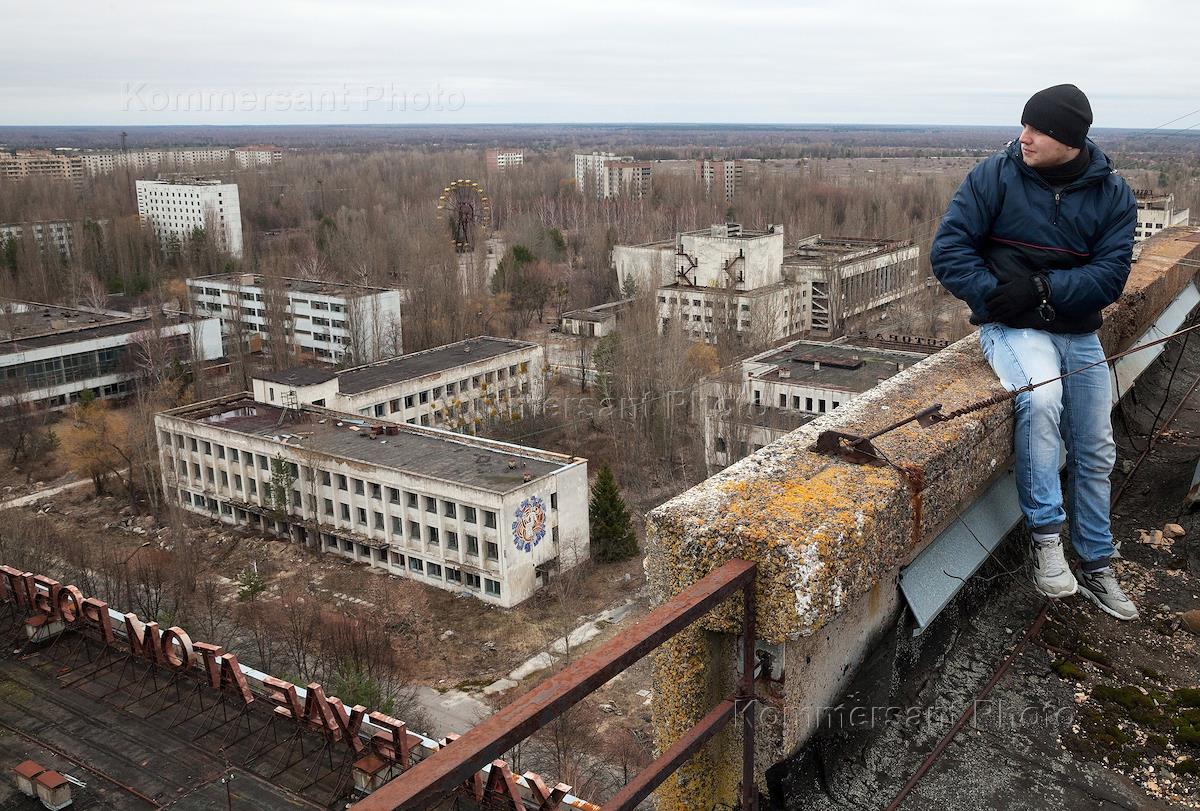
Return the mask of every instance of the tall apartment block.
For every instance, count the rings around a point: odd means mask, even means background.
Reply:
[[[0,224],[0,248],[8,240],[22,241],[27,235],[33,239],[39,250],[43,252],[48,248],[52,248],[65,259],[70,259],[74,251],[74,223],[67,221],[44,221],[42,222],[32,222]]]
[[[241,168],[267,166],[282,162],[283,153],[278,147],[267,145],[251,145],[232,149],[225,147],[168,149],[145,149],[120,152],[84,152],[79,155],[82,167],[89,175],[106,174],[121,168],[141,170],[185,171],[200,168],[210,169],[231,165]]]
[[[1138,212],[1137,222],[1135,228],[1135,241],[1140,242],[1165,228],[1189,224],[1189,209],[1176,209],[1174,193],[1161,194],[1146,190],[1135,190]]]
[[[707,193],[711,194],[715,188],[724,195],[724,199],[732,200],[740,188],[743,181],[744,165],[742,160],[714,160],[704,159],[695,161],[695,177],[704,184]]]
[[[77,153],[42,150],[19,150],[14,153],[0,152],[0,176],[7,180],[19,180],[39,177],[63,179],[81,182],[84,174],[84,166],[81,158]]]
[[[850,326],[880,314],[887,305],[922,288],[918,267],[919,248],[911,242],[849,238],[823,239],[819,234],[802,240],[792,249],[786,247],[782,225],[770,225],[764,230],[745,229],[738,223],[728,223],[678,234],[676,240],[613,248],[612,260],[620,289],[626,289],[631,278],[637,290],[656,290],[661,330],[678,329],[690,338],[713,344],[724,335],[740,342],[764,346],[791,336],[837,337]]]
[[[343,370],[303,367],[260,373],[251,381],[255,399],[270,404],[311,404],[353,414],[473,434],[493,421],[519,419],[541,408],[544,395],[544,351],[538,343],[483,336]]]
[[[197,315],[218,317],[226,337],[238,332],[253,346],[274,326],[284,330],[288,341],[298,353],[331,363],[358,362],[366,363],[402,352],[401,291],[345,283],[323,282],[292,278],[267,278],[254,274],[220,274],[187,279],[192,311]]]
[[[508,168],[523,165],[524,161],[523,151],[519,150],[490,148],[486,152],[486,167],[488,172],[502,171]]]
[[[212,180],[139,180],[135,181],[139,218],[154,230],[164,251],[176,240],[183,245],[196,229],[202,229],[213,236],[216,244],[235,258],[242,258],[243,242],[238,189],[236,184]]]
[[[636,161],[630,156],[617,156],[613,153],[594,152],[589,154],[575,154],[574,165],[576,185],[582,193],[592,195],[600,200],[620,196],[639,198],[651,193],[653,166],[650,161]]]
[[[244,393],[166,411],[155,416],[164,492],[188,510],[232,525],[246,525],[434,587],[470,594],[502,608],[518,604],[560,571],[567,571],[589,556],[587,460],[430,428],[349,415],[311,405],[282,406],[263,403]]]

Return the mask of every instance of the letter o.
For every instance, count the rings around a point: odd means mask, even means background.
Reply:
[[[162,633],[160,646],[164,660],[173,669],[183,671],[191,668],[194,662],[194,647],[189,635],[183,629],[176,626],[172,626]],[[175,648],[176,641],[183,652],[182,657],[177,654]]]
[[[58,593],[58,611],[63,621],[67,623],[73,623],[79,619],[82,613],[82,607],[84,599],[80,590],[75,585],[69,585],[61,588]]]

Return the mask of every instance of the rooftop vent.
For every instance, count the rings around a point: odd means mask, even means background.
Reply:
[[[781,366],[778,370],[778,375],[780,379],[791,379],[791,372],[790,368]]]
[[[527,473],[524,473],[522,478],[524,482],[528,483],[527,482],[531,481],[532,477],[531,473],[525,472]]]

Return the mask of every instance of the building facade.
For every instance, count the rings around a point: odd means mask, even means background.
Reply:
[[[282,162],[283,158],[282,150],[272,145],[250,145],[232,150],[232,156],[235,164],[241,168],[247,168],[269,166]]]
[[[7,180],[21,180],[29,178],[49,178],[64,179],[80,182],[84,175],[84,166],[81,158],[77,153],[43,150],[19,150],[14,153],[0,152],[0,176]]]
[[[486,150],[486,167],[489,172],[503,171],[508,168],[524,165],[524,154],[522,150],[490,148]]]
[[[32,222],[0,224],[0,245],[11,239],[20,242],[28,235],[36,244],[39,250],[43,252],[49,248],[55,250],[65,259],[70,259],[74,251],[74,224],[68,221],[45,221],[43,222]]]
[[[1176,209],[1174,193],[1158,194],[1148,190],[1135,190],[1138,209],[1138,215],[1135,230],[1135,241],[1139,242],[1158,233],[1161,229],[1190,224],[1189,209]]]
[[[725,382],[714,380],[706,382],[702,390],[705,434],[705,457],[710,475],[825,413],[833,411],[876,385],[928,356],[928,352],[908,352],[842,343],[796,341],[743,360],[738,370]]]
[[[560,334],[587,337],[603,337],[614,333],[619,320],[632,303],[632,299],[624,299],[564,313],[560,319]]]
[[[0,303],[0,405],[27,404],[39,410],[61,409],[78,400],[86,390],[99,399],[119,398],[130,394],[145,369],[143,365],[151,344],[156,342],[157,363],[213,360],[222,356],[220,328],[216,320],[168,312],[158,316],[122,317],[109,313],[28,302],[6,300]]]
[[[574,168],[577,188],[583,193],[602,200],[620,196],[639,198],[651,193],[653,168],[651,161],[635,161],[631,156],[618,156],[613,153],[595,152],[588,154],[574,154]]]
[[[303,367],[261,374],[251,381],[255,399],[268,404],[316,405],[347,413],[474,434],[496,421],[519,419],[541,409],[544,398],[545,361],[543,347],[533,342],[483,336],[344,370],[328,370]]]
[[[588,557],[588,488],[586,460],[438,430],[347,415],[313,406],[282,408],[258,402],[245,393],[170,410],[155,416],[164,492],[188,510],[226,523],[252,527],[434,587],[471,594],[496,606],[511,607],[528,598],[559,571],[566,571]]]
[[[249,168],[273,165],[282,161],[283,153],[278,147],[267,145],[250,145],[238,148],[219,147],[164,149],[144,149],[121,151],[84,152],[79,154],[82,170],[89,175],[107,174],[123,168],[134,170],[189,171],[196,169],[206,169],[211,170],[223,167]]]
[[[269,279],[253,274],[220,274],[187,279],[192,311],[197,315],[218,317],[225,336],[240,335],[243,342],[266,335],[273,326],[284,331],[288,344],[301,354],[329,363],[370,362],[403,352],[401,316],[402,291],[344,283],[322,282],[284,277]]]
[[[678,234],[676,240],[613,248],[612,261],[621,290],[655,289],[661,330],[678,329],[691,339],[715,344],[725,336],[737,342],[763,346],[800,334],[834,338],[862,321],[878,317],[888,305],[922,289],[924,283],[918,276],[919,247],[910,242],[850,238],[824,239],[819,235],[808,237],[791,249],[786,245],[782,225],[769,225],[763,230],[746,229],[734,222]]]
[[[243,242],[238,189],[237,184],[197,179],[189,181],[157,180],[139,180],[135,182],[139,216],[142,222],[152,228],[165,252],[175,245],[183,245],[198,228],[211,235],[218,246],[235,258],[242,258]]]
[[[707,193],[712,193],[714,189],[722,192],[725,200],[732,200],[741,187],[744,173],[744,163],[740,160],[715,160],[703,159],[696,161],[695,168],[696,178],[704,184]]]

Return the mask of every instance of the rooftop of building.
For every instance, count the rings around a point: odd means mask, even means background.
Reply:
[[[568,311],[563,314],[562,318],[575,320],[599,322],[614,317],[619,310],[629,305],[634,299],[624,299],[614,302],[606,303],[587,308]]]
[[[146,330],[153,325],[149,316],[129,317],[87,309],[12,300],[0,300],[0,355],[12,354],[39,348]],[[192,316],[180,313],[171,313],[163,316],[160,323],[172,325],[194,320]]]
[[[286,291],[322,295],[341,296],[346,290],[356,290],[367,291],[371,294],[390,291],[389,289],[348,282],[321,280],[312,280],[293,277],[278,277],[283,283]],[[261,274],[235,273],[222,273],[187,278],[188,286],[201,282],[208,282],[235,286],[240,285],[246,287],[262,287],[264,278]]]
[[[879,382],[926,358],[924,353],[878,349],[874,347],[804,341],[798,341],[748,359],[746,363],[766,364],[768,368],[751,375],[754,380],[814,386],[860,393],[871,389]],[[786,370],[789,377],[781,377],[781,367]]]
[[[534,348],[536,344],[525,341],[487,336],[479,336],[439,347],[407,354],[338,372],[339,390],[342,394],[357,394],[405,381],[441,372],[469,363],[492,359],[512,352]]]
[[[583,459],[459,434],[454,432],[349,415],[313,406],[285,409],[255,401],[249,392],[165,411],[164,415],[264,439],[290,447],[360,463],[388,468],[413,475],[441,480],[502,495],[524,485],[526,474],[532,480],[561,471]]]
[[[757,239],[779,235],[783,233],[783,225],[769,225],[764,229],[753,229],[743,227],[740,223],[729,222],[721,224],[714,224],[709,227],[682,232],[679,237],[690,236],[711,237],[733,239]]]
[[[146,185],[165,185],[184,186],[204,186],[237,185],[226,180],[221,179],[198,177],[162,177],[152,180],[137,180],[135,184]]]
[[[254,375],[256,379],[292,386],[307,386],[320,384],[337,378],[338,374],[335,369],[299,366],[280,370],[265,371]]]
[[[890,252],[913,246],[912,240],[893,240],[858,237],[843,237],[839,236],[826,238],[818,234],[803,239],[784,256],[784,265],[804,265],[857,260],[870,255]]]

